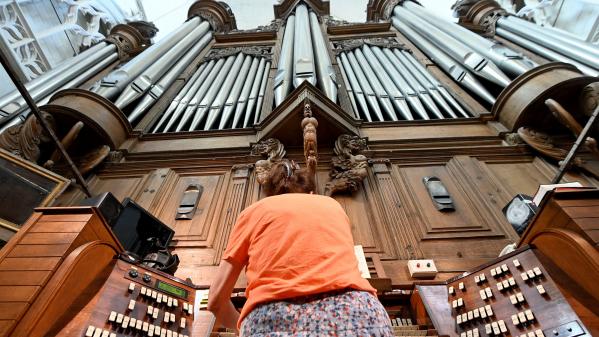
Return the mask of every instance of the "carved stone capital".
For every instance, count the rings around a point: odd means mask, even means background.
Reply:
[[[146,48],[151,45],[151,40],[155,35],[158,30],[153,24],[141,21],[139,21],[126,24],[120,24],[115,26],[111,31],[109,36],[104,41],[114,44],[117,48],[119,59],[122,62],[126,61],[138,54]]]
[[[325,186],[325,195],[331,196],[336,193],[351,193],[358,190],[361,182],[367,175],[368,158],[360,153],[367,148],[367,143],[365,138],[345,134],[338,137],[335,145],[334,152],[336,156],[332,158],[332,164],[333,168],[330,174],[331,180]]]
[[[387,37],[383,38],[377,38],[355,39],[342,40],[334,42],[334,51],[337,55],[344,52],[348,52],[361,47],[365,44],[372,46],[375,46],[383,48],[397,48],[407,50],[404,44],[398,42],[395,38],[391,37]]]
[[[227,57],[238,54],[240,52],[244,54],[256,57],[264,57],[268,62],[272,60],[272,46],[244,46],[242,47],[216,48],[211,50],[204,58],[204,62],[218,59]]]
[[[188,19],[197,16],[207,21],[211,26],[214,32],[223,32],[225,33],[237,29],[235,17],[230,7],[224,1],[204,0],[199,0],[192,4],[188,11]]]
[[[258,143],[253,146],[251,152],[252,155],[266,157],[266,159],[258,160],[255,164],[257,180],[260,185],[262,185],[266,183],[269,176],[272,165],[282,160],[286,153],[284,146],[278,139],[273,138],[269,138]]]

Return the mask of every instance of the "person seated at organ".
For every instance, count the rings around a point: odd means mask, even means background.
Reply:
[[[304,336],[341,335],[380,336],[393,336],[390,319],[376,296],[376,291],[360,274],[355,256],[349,219],[340,204],[332,198],[314,194],[315,186],[313,173],[306,169],[300,169],[293,163],[284,161],[273,166],[268,181],[264,186],[267,197],[251,205],[240,214],[230,236],[228,244],[210,290],[208,309],[215,314],[217,321],[225,327],[242,331],[240,336],[263,336],[273,332],[278,336],[290,336],[300,334]],[[246,267],[247,285],[246,291],[247,301],[240,314],[234,307],[230,297],[236,281],[244,265]]]

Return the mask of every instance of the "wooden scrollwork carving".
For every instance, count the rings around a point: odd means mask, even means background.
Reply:
[[[0,134],[0,147],[17,156],[35,163],[39,160],[41,152],[40,145],[51,141],[50,135],[46,133],[37,119],[34,115],[31,115],[24,123],[16,125],[10,127]],[[43,118],[47,120],[50,126],[55,130],[55,122],[53,117],[49,113],[42,112]]]
[[[331,196],[333,194],[342,192],[351,193],[358,190],[361,182],[367,175],[367,170],[368,162],[366,156],[359,153],[367,148],[366,139],[355,136],[345,134],[338,137],[335,145],[334,152],[336,155],[332,160],[333,169],[330,173],[331,180],[325,186],[325,195]]]

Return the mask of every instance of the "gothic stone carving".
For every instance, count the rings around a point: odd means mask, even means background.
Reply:
[[[377,38],[357,39],[343,40],[334,42],[334,50],[337,55],[343,52],[348,52],[361,47],[365,44],[373,46],[377,46],[383,48],[397,48],[405,50],[408,50],[405,45],[399,42],[395,38],[389,37],[384,38]]]
[[[303,129],[304,150],[304,154],[307,166],[311,173],[314,174],[316,170],[318,156],[317,145],[317,133],[318,121],[313,117],[311,108],[310,103],[305,103],[304,108],[304,118],[301,123],[302,131]]]
[[[255,167],[256,175],[258,183],[262,185],[267,182],[272,165],[282,160],[286,153],[283,144],[278,140],[274,138],[270,138],[262,141],[254,145],[251,152],[252,155],[267,157],[267,158],[256,162]]]
[[[271,61],[272,57],[272,48],[269,46],[245,46],[243,47],[219,48],[213,49],[205,56],[204,61],[205,62],[212,60],[215,60],[233,55],[235,55],[240,52],[250,56],[259,57],[264,57],[267,61]]]
[[[331,180],[325,186],[325,195],[331,196],[336,193],[343,192],[353,193],[359,189],[360,184],[367,174],[367,168],[368,162],[366,157],[359,153],[367,148],[366,139],[355,136],[345,134],[340,136],[336,141],[334,151],[336,155],[332,160],[332,164],[333,168],[330,174]]]
[[[38,161],[41,153],[40,149],[40,145],[51,141],[50,137],[45,131],[37,119],[34,115],[31,115],[24,123],[12,126],[0,134],[0,147],[15,155],[35,163]],[[42,112],[42,115],[48,122],[53,129],[55,128],[55,122],[53,117],[49,113]]]
[[[225,33],[237,29],[235,17],[231,9],[224,1],[204,0],[198,0],[189,8],[188,15],[188,19],[194,16],[198,16],[207,21],[215,32],[221,32]]]

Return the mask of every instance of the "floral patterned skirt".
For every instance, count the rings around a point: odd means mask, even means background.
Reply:
[[[273,337],[302,336],[372,336],[381,337],[394,336],[390,320],[384,308],[377,298],[368,292],[351,290],[338,291],[268,303],[258,306],[248,314],[241,324],[241,337]]]

